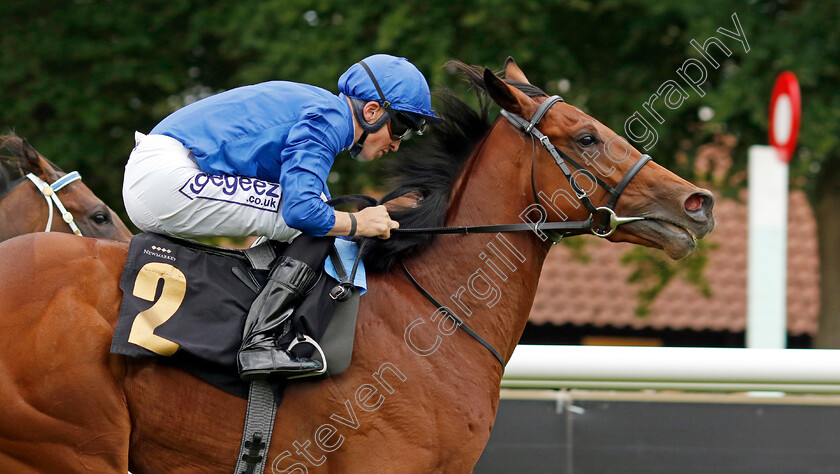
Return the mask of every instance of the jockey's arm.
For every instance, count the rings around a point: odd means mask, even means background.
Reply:
[[[293,126],[289,134],[290,145],[282,152],[283,157],[281,167],[283,196],[282,215],[288,225],[310,235],[346,236],[350,234],[352,223],[349,213],[333,210],[320,199],[322,194],[328,195],[326,180],[336,155],[340,151],[333,146],[340,139],[329,135],[335,132],[335,128],[324,122],[322,116],[316,115]],[[380,205],[366,208],[354,214],[356,221],[355,235],[370,237],[390,238],[390,230],[396,228],[400,225],[391,219],[385,207]]]

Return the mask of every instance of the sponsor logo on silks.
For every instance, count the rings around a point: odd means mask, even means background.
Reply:
[[[179,192],[190,199],[206,199],[232,203],[267,211],[275,212],[279,209],[281,194],[280,185],[252,178],[226,175],[224,176],[199,173],[180,188]]]
[[[151,250],[147,249],[143,249],[144,254],[167,260],[176,261],[176,257],[170,255],[173,250],[153,245],[150,246]]]

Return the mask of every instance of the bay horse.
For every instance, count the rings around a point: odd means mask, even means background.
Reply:
[[[0,242],[18,235],[35,232],[51,231],[73,233],[75,226],[83,236],[129,241],[132,235],[126,226],[112,210],[107,206],[83,183],[77,173],[66,173],[42,155],[24,139],[12,133],[0,136]],[[64,216],[51,194],[55,195],[70,215],[66,221]]]
[[[278,472],[471,472],[488,440],[498,405],[503,366],[489,350],[458,328],[456,321],[430,304],[394,262],[402,261],[425,290],[447,305],[507,361],[511,355],[528,319],[543,262],[552,243],[535,231],[429,237],[395,236],[388,241],[372,242],[367,255],[368,293],[361,299],[352,364],[343,374],[320,380],[295,381],[286,388],[269,448],[266,471]],[[234,468],[244,422],[246,402],[163,363],[108,354],[122,295],[118,287],[128,245],[112,241],[39,233],[0,243],[0,405],[0,472],[37,472],[230,473]],[[585,221],[590,213],[579,201],[553,154],[503,117],[489,122],[486,107],[477,112],[453,98],[443,112],[446,119],[412,156],[398,156],[402,184],[420,189],[415,204],[401,212],[401,228],[426,225],[465,226],[522,222],[520,215],[542,196],[551,221]],[[643,218],[619,226],[607,238],[661,248],[675,259],[687,255],[714,227],[711,195],[650,161],[636,171],[614,208],[617,215]],[[454,62],[478,88],[508,113],[530,121],[538,112],[544,115],[536,128],[567,157],[591,164],[614,132],[575,107],[560,101],[540,110],[549,97],[531,84],[511,59],[506,62],[504,81],[489,71]],[[615,169],[603,182],[615,188],[643,156],[630,146],[625,160],[599,163]],[[607,192],[598,187],[588,197],[599,206],[608,201]],[[591,290],[608,291],[592,281]],[[587,164],[592,176],[599,171]]]

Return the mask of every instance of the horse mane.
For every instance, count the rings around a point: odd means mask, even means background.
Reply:
[[[492,123],[488,118],[491,104],[483,77],[484,67],[471,66],[458,61],[448,61],[444,67],[455,68],[464,74],[478,96],[479,106],[477,112],[449,91],[437,95],[440,100],[440,115],[444,118],[443,122],[429,126],[429,133],[386,165],[386,174],[390,176],[389,185],[396,189],[411,191],[412,205],[389,209],[389,215],[405,229],[443,226],[453,185],[460,175],[473,151],[489,131]],[[362,251],[366,269],[373,273],[387,270],[399,261],[425,248],[435,240],[435,234],[399,234],[387,239],[371,239]],[[532,97],[546,96],[545,92],[530,84],[511,80],[504,81]]]

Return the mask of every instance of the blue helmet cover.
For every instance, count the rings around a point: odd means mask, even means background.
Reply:
[[[365,58],[364,62],[368,65],[380,86],[385,97],[390,102],[392,109],[421,115],[432,121],[443,120],[431,109],[431,98],[430,89],[424,76],[417,68],[406,59],[385,54],[377,54]],[[367,71],[357,62],[347,70],[338,80],[338,89],[347,96],[368,101],[375,101],[381,103],[381,99]]]

